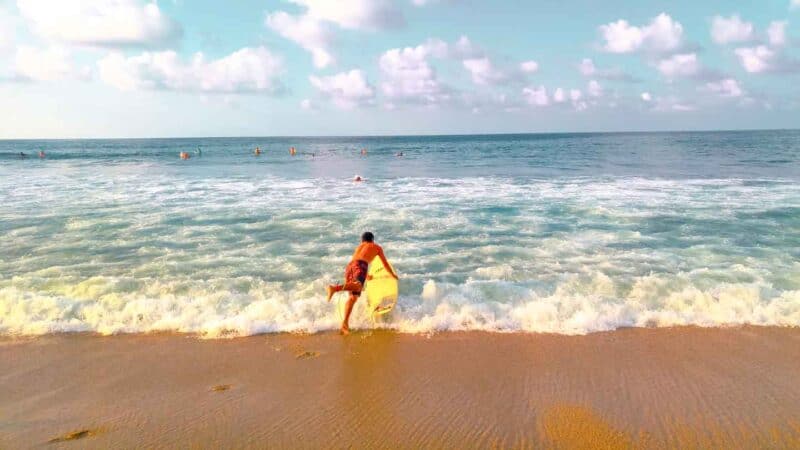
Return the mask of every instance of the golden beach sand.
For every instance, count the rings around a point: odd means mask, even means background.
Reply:
[[[378,331],[359,331],[346,339],[331,333],[309,335],[279,334],[220,340],[204,340],[184,335],[58,335],[0,340],[0,448],[543,448],[800,448],[800,328],[741,327],[720,329],[687,328],[629,329],[579,336],[450,332],[427,336]]]

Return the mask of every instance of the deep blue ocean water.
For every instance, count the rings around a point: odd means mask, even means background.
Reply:
[[[800,327],[800,131],[754,131],[746,132],[512,135],[419,137],[268,138],[0,141],[0,334],[36,334],[65,331],[132,332],[167,330],[194,332],[210,337],[277,331],[315,331],[337,327],[335,309],[323,300],[323,286],[339,279],[362,230],[372,230],[402,277],[399,307],[380,325],[410,332],[471,329],[575,334],[633,326],[762,324]],[[375,326],[368,320],[357,316],[355,326]],[[178,159],[179,151],[191,152],[188,162]],[[367,179],[363,184],[350,181],[356,173]]]

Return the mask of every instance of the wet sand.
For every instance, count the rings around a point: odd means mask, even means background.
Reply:
[[[346,339],[331,333],[312,335],[279,334],[224,340],[204,340],[182,335],[58,335],[19,339],[0,339],[0,448],[114,448],[153,447],[388,448],[519,448],[800,448],[800,329],[747,327],[723,329],[682,328],[630,329],[580,336],[481,333],[442,333],[431,336],[359,331]]]

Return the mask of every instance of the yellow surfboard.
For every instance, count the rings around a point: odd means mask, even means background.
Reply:
[[[369,265],[365,291],[367,298],[367,312],[371,315],[376,316],[383,315],[391,311],[397,303],[398,295],[398,281],[390,275],[389,271],[384,266],[381,258],[376,256]]]
[[[398,295],[398,282],[388,272],[379,257],[375,257],[369,265],[368,273],[362,297],[366,297],[366,304],[365,308],[367,315],[375,319],[390,312],[397,303]],[[345,313],[346,304],[349,296],[345,295],[340,295],[337,300],[336,308],[339,321],[343,320]]]

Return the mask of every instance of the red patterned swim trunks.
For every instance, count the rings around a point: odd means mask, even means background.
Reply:
[[[368,263],[362,260],[356,260],[350,262],[346,268],[345,273],[345,283],[359,282],[363,286],[366,280],[368,269]],[[351,294],[358,297],[361,293],[360,291],[352,291]]]

